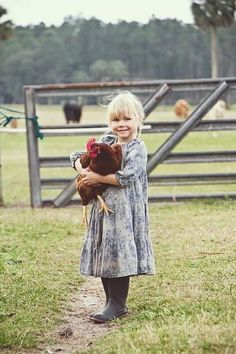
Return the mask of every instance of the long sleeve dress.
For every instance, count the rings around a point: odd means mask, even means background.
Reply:
[[[154,260],[151,240],[149,233],[149,227],[147,197],[147,175],[146,171],[147,157],[147,151],[144,142],[137,139],[135,139],[123,145],[122,146],[122,163],[121,170],[117,171],[115,175],[120,184],[119,186],[109,186],[102,196],[109,208],[115,212],[107,215],[103,212],[99,212],[100,203],[96,198],[92,203],[90,215],[89,225],[86,233],[80,261],[80,271],[82,275],[108,278],[112,278],[145,274],[154,274]],[[100,142],[106,143],[110,145],[116,143],[117,138],[113,135],[106,135],[101,138]],[[82,153],[73,152],[70,156],[73,168],[77,158],[81,157]]]

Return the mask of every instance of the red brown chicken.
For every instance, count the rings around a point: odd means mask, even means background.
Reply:
[[[103,143],[97,143],[95,139],[91,137],[88,141],[86,145],[87,152],[81,156],[80,161],[82,168],[88,168],[92,171],[101,175],[113,174],[121,168],[122,156],[122,147],[118,144],[110,145]],[[89,202],[93,199],[97,197],[101,204],[99,211],[104,211],[108,216],[108,212],[113,212],[105,203],[101,196],[103,192],[107,189],[109,185],[103,184],[96,186],[90,186],[86,185],[83,181],[83,174],[76,178],[76,186],[77,190],[80,195],[82,201],[83,209],[83,219],[81,224],[85,224],[88,225],[87,214],[87,206]]]

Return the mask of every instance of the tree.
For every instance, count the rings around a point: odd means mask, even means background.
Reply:
[[[12,27],[13,25],[11,21],[10,20],[2,22],[1,21],[1,17],[8,13],[7,12],[5,8],[3,8],[0,4],[0,41],[4,41],[8,39],[12,36]],[[3,97],[3,101],[6,98],[11,101],[12,97],[11,95],[6,92],[5,86],[6,86],[5,82],[0,79],[0,97]],[[0,72],[1,70],[1,65],[0,66]],[[0,64],[1,64],[1,60],[0,59]]]
[[[230,26],[234,21],[234,14],[236,9],[235,0],[193,0],[192,3],[191,8],[194,18],[195,24],[200,28],[204,30],[210,29],[211,37],[211,74],[212,78],[216,78],[218,74],[217,55],[217,27],[223,26],[224,27]]]
[[[26,27],[20,26],[14,27],[14,35],[8,40],[0,40],[0,103],[23,102],[22,86],[31,84],[64,83],[107,80],[121,80],[176,79],[209,77],[211,73],[211,62],[209,46],[209,36],[192,24],[187,25],[172,19],[162,20],[153,17],[147,24],[139,24],[135,22],[130,23],[123,21],[116,24],[105,24],[100,21],[77,18],[75,20],[69,19],[59,27],[51,26],[47,27],[42,23],[35,26],[30,25]],[[234,76],[236,71],[236,48],[235,44],[236,30],[236,21],[230,28],[224,27],[217,29],[217,34],[219,45],[218,62],[219,68],[218,76]]]
[[[12,22],[8,20],[2,23],[0,21],[0,40],[7,40],[12,34]],[[3,203],[2,186],[1,161],[1,150],[0,153],[0,205],[4,204]],[[8,12],[4,9],[4,8],[0,6],[0,18]],[[0,93],[1,95],[1,91]]]
[[[7,40],[12,34],[12,30],[13,24],[10,20],[6,20],[8,21],[0,22],[0,40]],[[8,13],[7,12],[6,9],[0,6],[0,19],[1,21],[1,17]]]
[[[91,78],[96,81],[121,80],[126,78],[128,74],[128,70],[126,65],[123,61],[119,60],[101,60],[103,59],[95,61],[91,66],[90,69]]]

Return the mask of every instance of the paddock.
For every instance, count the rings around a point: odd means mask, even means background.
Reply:
[[[216,80],[193,80],[193,82],[178,81],[151,83],[143,85],[127,82],[127,87],[142,98],[145,108],[147,117],[145,121],[142,136],[147,145],[149,154],[148,170],[150,190],[149,196],[150,202],[175,201],[209,198],[234,198],[236,165],[235,160],[235,110],[228,111],[225,119],[207,119],[208,112],[217,100],[229,94],[234,98],[235,81],[233,77]],[[97,83],[88,88],[86,84],[75,84],[76,88],[66,85],[62,87],[40,86],[33,89],[34,100],[29,102],[34,109],[34,114],[28,114],[28,119],[19,121],[19,129],[11,129],[7,126],[0,128],[2,133],[10,134],[9,139],[15,141],[12,133],[22,134],[27,140],[28,161],[30,184],[31,203],[32,207],[76,205],[80,202],[74,189],[75,172],[71,168],[69,158],[69,152],[83,149],[86,141],[90,135],[100,137],[107,129],[105,114],[106,108],[99,106],[85,106],[85,114],[80,125],[65,125],[62,109],[58,106],[42,105],[38,102],[48,96],[50,100],[71,95],[84,95],[101,97],[116,87],[121,87],[121,83],[104,83],[104,87]],[[183,95],[190,92],[201,94],[201,100],[193,109],[187,120],[175,120],[174,114],[170,115],[172,109],[168,103],[173,95]],[[38,116],[39,129],[37,131],[34,115]],[[36,133],[44,134],[43,140],[37,138]],[[26,99],[25,103],[26,113],[30,106]],[[23,128],[26,121],[26,135]],[[30,88],[26,87],[25,92]],[[7,181],[4,186],[6,189]]]
[[[84,306],[76,296],[83,293],[82,279],[78,275],[78,261],[85,230],[79,226],[82,208],[55,208],[53,202],[48,203],[48,208],[24,207],[25,194],[30,191],[26,182],[27,154],[26,135],[24,131],[13,133],[2,127],[3,164],[5,177],[3,187],[11,193],[20,192],[11,196],[12,204],[1,209],[1,282],[3,295],[2,308],[2,346],[18,352],[57,351],[71,352],[71,347],[81,351],[93,345],[93,350],[97,353],[125,351],[144,352],[167,351],[171,353],[177,350],[186,352],[210,350],[218,352],[234,352],[236,347],[235,338],[235,312],[234,251],[236,227],[235,216],[236,204],[226,198],[212,201],[204,200],[182,203],[149,203],[150,227],[157,264],[156,276],[133,279],[129,299],[130,316],[122,321],[122,326],[115,327],[115,331],[102,337],[102,346],[94,332],[98,327],[88,327],[87,315],[100,307],[100,303]],[[168,182],[167,176],[191,174],[190,165],[195,167],[193,175],[198,173],[197,189],[201,189],[206,181],[206,187],[230,188],[230,183],[226,184],[226,178],[231,181],[232,191],[236,181],[231,175],[235,165],[231,155],[235,147],[235,119],[226,119],[223,132],[221,121],[212,122],[202,119],[192,130],[171,154],[192,152],[199,153],[195,158],[208,159],[202,152],[217,153],[217,159],[221,161],[220,151],[227,151],[229,159],[224,156],[224,162],[161,163],[150,173],[148,177],[164,175],[164,179],[154,183],[150,181],[151,196],[158,185],[162,195],[164,190],[175,187],[172,180]],[[58,159],[59,167],[39,167],[40,178],[45,184],[40,191],[43,203],[45,192],[60,192],[76,175],[71,168],[68,156],[72,149],[83,146],[91,132],[84,134],[80,131],[74,135],[72,130],[60,135],[51,130],[58,124],[51,122],[47,109],[43,118],[42,107],[36,105],[40,124],[48,120],[52,127],[39,128],[45,134],[43,139],[37,139],[40,158],[64,158],[63,167]],[[143,139],[148,143],[148,150],[151,155],[165,143],[177,130],[182,122],[159,120],[159,105],[144,124],[158,131],[154,133],[143,133]],[[220,183],[217,175],[215,183],[211,175],[211,184],[202,178],[208,166],[217,174],[225,174]],[[73,335],[68,338],[57,336],[67,326],[72,324]],[[192,180],[183,181],[180,186],[185,194]],[[84,283],[86,287],[85,299],[89,300],[88,283]],[[175,200],[175,193],[169,193],[171,202]],[[50,189],[55,178],[55,190]],[[88,114],[93,115],[95,111],[88,109]],[[64,127],[56,128],[57,133]],[[71,199],[72,204],[80,203]],[[95,129],[89,124],[88,129]]]
[[[229,91],[235,90],[236,84],[236,78],[218,78],[220,79],[153,81],[131,82],[114,82],[29,86],[24,87],[27,136],[27,143],[29,167],[31,202],[31,207],[53,206],[60,207],[80,203],[79,199],[72,199],[76,193],[74,182],[75,176],[71,178],[64,178],[60,176],[48,179],[40,177],[40,170],[46,168],[67,168],[71,165],[68,156],[39,156],[39,140],[36,135],[36,126],[32,117],[37,116],[36,99],[40,97],[57,97],[61,95],[104,95],[109,91],[119,88],[130,90],[138,95],[147,95],[143,101],[146,117],[143,133],[157,136],[161,133],[167,133],[168,137],[154,152],[150,153],[147,168],[150,185],[161,184],[177,184],[222,183],[236,183],[236,173],[230,173],[173,174],[157,175],[152,173],[160,164],[176,164],[219,163],[224,164],[236,162],[236,152],[233,148],[229,151],[202,151],[172,152],[188,134],[201,131],[203,132],[236,131],[236,121],[232,119],[202,121],[209,110]],[[184,92],[191,91],[203,91],[202,99],[184,122],[153,122],[148,119],[150,114],[163,100],[166,96],[180,91]],[[103,134],[107,129],[107,125],[92,124],[69,127],[44,125],[39,128],[45,139],[62,136],[87,136]],[[182,193],[177,195],[150,195],[149,200],[153,202],[174,200],[174,201],[199,198],[236,198],[236,192],[227,193],[195,194]],[[42,188],[54,188],[62,185],[60,193],[53,199],[42,199]]]

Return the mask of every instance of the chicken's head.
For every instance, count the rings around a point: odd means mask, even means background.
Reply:
[[[89,153],[91,159],[96,158],[97,156],[100,152],[100,148],[96,142],[96,139],[94,138],[90,138],[87,143],[86,146],[86,148]]]

